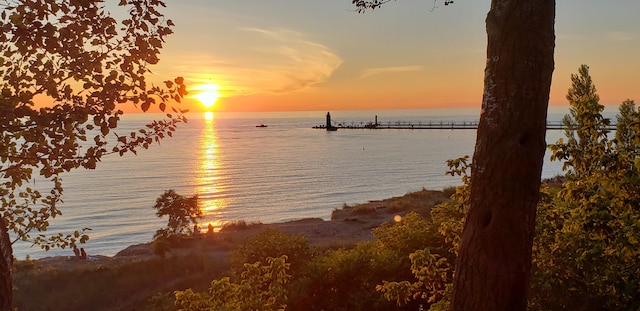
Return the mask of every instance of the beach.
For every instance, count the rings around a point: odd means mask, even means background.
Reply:
[[[445,193],[441,191],[431,191],[423,190],[396,197],[380,200],[375,200],[334,210],[329,220],[325,220],[321,218],[307,218],[298,220],[267,224],[258,223],[249,224],[245,227],[224,229],[213,234],[202,233],[180,246],[173,249],[169,254],[177,255],[192,252],[206,253],[217,259],[224,259],[234,249],[240,246],[248,239],[257,235],[264,230],[275,230],[294,235],[301,235],[307,238],[310,245],[315,247],[332,249],[353,247],[356,243],[373,240],[372,230],[386,222],[400,221],[404,215],[410,212],[416,212],[428,218],[432,207],[438,204],[449,200]],[[144,261],[156,257],[151,243],[142,243],[126,247],[113,256],[108,256],[89,253],[89,260],[78,260],[73,256],[73,252],[69,250],[69,256],[54,256],[42,258],[34,261],[43,269],[48,270],[93,269],[110,265],[117,265],[132,261]]]

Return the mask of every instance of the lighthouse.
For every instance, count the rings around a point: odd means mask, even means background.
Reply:
[[[327,112],[326,119],[326,130],[329,131],[335,131],[339,128],[332,126],[331,121],[331,117],[329,112]]]

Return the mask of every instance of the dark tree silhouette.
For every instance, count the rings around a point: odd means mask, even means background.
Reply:
[[[488,39],[483,101],[472,165],[470,204],[461,240],[461,244],[454,279],[454,289],[451,310],[525,310],[527,305],[527,293],[530,279],[531,255],[543,159],[545,150],[546,118],[552,74],[554,67],[553,55],[555,44],[555,0],[491,0],[491,7],[486,19],[486,27]],[[374,9],[389,1],[385,0],[362,1],[352,0],[359,10]]]
[[[154,208],[158,217],[168,216],[167,227],[157,231],[153,239],[167,239],[184,236],[191,234],[196,234],[199,232],[191,230],[191,224],[197,226],[199,218],[203,218],[203,213],[199,205],[198,196],[186,197],[175,192],[175,190],[167,190],[157,199]]]
[[[165,119],[148,124],[146,128],[121,136],[109,135],[117,126],[123,112],[117,108],[119,104],[133,102],[144,112],[155,104],[164,112],[168,102],[178,102],[187,92],[182,78],[167,81],[161,86],[146,85],[145,75],[149,72],[149,66],[158,62],[159,51],[173,23],[157,11],[165,4],[158,0],[121,0],[118,4],[128,12],[122,20],[117,20],[108,13],[102,0],[58,0],[54,1],[0,0],[0,77],[0,215],[0,311],[10,310],[12,302],[12,244],[18,240],[29,241],[44,248],[72,246],[87,239],[86,235],[77,231],[66,236],[59,234],[48,237],[43,234],[51,219],[61,214],[58,207],[63,191],[61,175],[73,169],[81,168],[94,169],[103,156],[111,153],[122,154],[144,148],[173,132],[177,124],[186,121],[181,111],[176,110]],[[51,105],[41,108],[36,107],[35,100],[47,99]],[[36,186],[33,175],[41,176]]]

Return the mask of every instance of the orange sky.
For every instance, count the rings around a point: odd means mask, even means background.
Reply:
[[[484,20],[491,0],[457,1],[452,5],[432,9],[432,1],[402,0],[389,2],[381,9],[363,14],[355,13],[349,0],[329,0],[213,1],[185,0],[178,2],[169,2],[165,13],[176,25],[161,54],[161,62],[153,68],[154,75],[147,78],[157,84],[177,76],[184,76],[193,96],[199,92],[194,89],[202,84],[217,84],[220,96],[212,111],[256,111],[335,110],[465,107],[479,107],[481,103],[486,41]],[[602,104],[616,105],[628,98],[640,100],[640,57],[636,56],[640,48],[640,20],[636,17],[640,9],[640,0],[617,0],[615,5],[605,1],[587,0],[565,0],[557,2],[556,43],[556,66],[550,99],[550,105],[567,105],[565,94],[570,85],[570,76],[582,64],[589,64]],[[178,107],[201,111],[206,109],[192,97]]]

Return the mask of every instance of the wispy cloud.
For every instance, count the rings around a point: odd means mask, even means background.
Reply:
[[[183,61],[182,65],[191,72],[192,80],[204,83],[214,81],[224,84],[221,92],[227,96],[240,95],[247,95],[255,93],[281,93],[298,91],[326,81],[343,62],[340,56],[328,47],[320,43],[310,40],[303,33],[281,28],[266,29],[258,28],[243,28],[235,31],[239,34],[232,48],[226,49],[220,48],[209,53],[202,53],[198,55],[190,55],[191,61]]]
[[[367,69],[362,73],[361,78],[369,77],[375,75],[392,73],[405,72],[410,72],[421,71],[426,68],[423,66],[396,66],[392,67],[383,67],[371,68]]]
[[[627,32],[615,31],[617,32],[609,32],[607,35],[611,40],[616,41],[622,42],[627,41],[631,41],[635,39],[636,37],[635,35]]]

